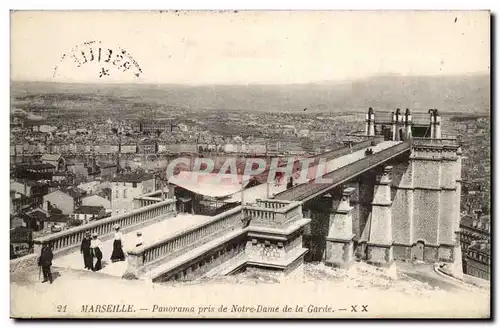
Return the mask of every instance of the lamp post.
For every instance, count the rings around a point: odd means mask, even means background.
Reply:
[[[269,186],[269,182],[270,181],[266,180],[266,198],[269,199],[269,191],[270,193]]]
[[[244,189],[245,183],[244,185],[245,180],[244,182],[245,177],[246,176],[242,175],[241,184],[241,204],[243,207],[244,203]]]

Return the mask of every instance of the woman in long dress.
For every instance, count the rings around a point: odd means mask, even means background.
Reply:
[[[112,262],[123,261],[125,260],[125,255],[123,251],[122,237],[122,233],[118,230],[120,230],[120,226],[116,225],[115,228],[115,232],[113,244],[113,251],[111,256],[111,260]]]
[[[93,270],[93,257],[91,249],[91,237],[89,232],[86,232],[82,241],[81,246],[81,254],[83,254],[84,264],[85,269]]]
[[[95,264],[93,264],[93,271],[98,271],[102,268],[102,264],[101,261],[103,256],[102,251],[102,245],[101,241],[97,238],[99,236],[98,235],[94,233],[93,236],[90,247],[92,251],[93,257],[95,257],[97,260]]]

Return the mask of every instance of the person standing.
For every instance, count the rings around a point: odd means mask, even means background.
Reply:
[[[102,245],[101,241],[97,238],[99,236],[95,232],[92,236],[92,240],[90,246],[92,255],[97,259],[96,264],[92,263],[92,270],[94,271],[98,271],[102,269],[102,265],[101,261],[103,256],[102,251]],[[93,263],[93,258],[92,261]]]
[[[86,269],[93,270],[93,257],[91,249],[91,239],[90,232],[86,232],[82,241],[80,250],[83,255],[84,263],[84,268]]]
[[[44,280],[41,282],[44,283],[48,281],[52,284],[53,280],[50,268],[52,264],[53,254],[50,246],[47,242],[43,242],[40,256],[38,260],[38,264],[42,269]]]
[[[111,260],[112,262],[123,261],[125,260],[125,256],[123,250],[122,238],[122,234],[120,231],[120,227],[119,225],[115,225],[115,232],[113,244],[113,251],[111,256]]]

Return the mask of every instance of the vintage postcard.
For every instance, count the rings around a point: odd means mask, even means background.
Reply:
[[[490,145],[490,11],[150,11],[11,11],[10,170],[10,312],[12,318],[397,318],[491,318]]]

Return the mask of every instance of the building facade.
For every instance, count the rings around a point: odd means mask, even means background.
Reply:
[[[144,173],[124,173],[126,174],[121,174],[113,178],[110,185],[111,191],[111,216],[128,213],[134,209],[134,198],[146,193],[154,191],[154,179],[152,174]]]
[[[464,260],[466,264],[464,273],[476,277],[487,280],[490,280],[491,254],[491,250],[489,242],[475,242],[467,248],[466,256]]]

